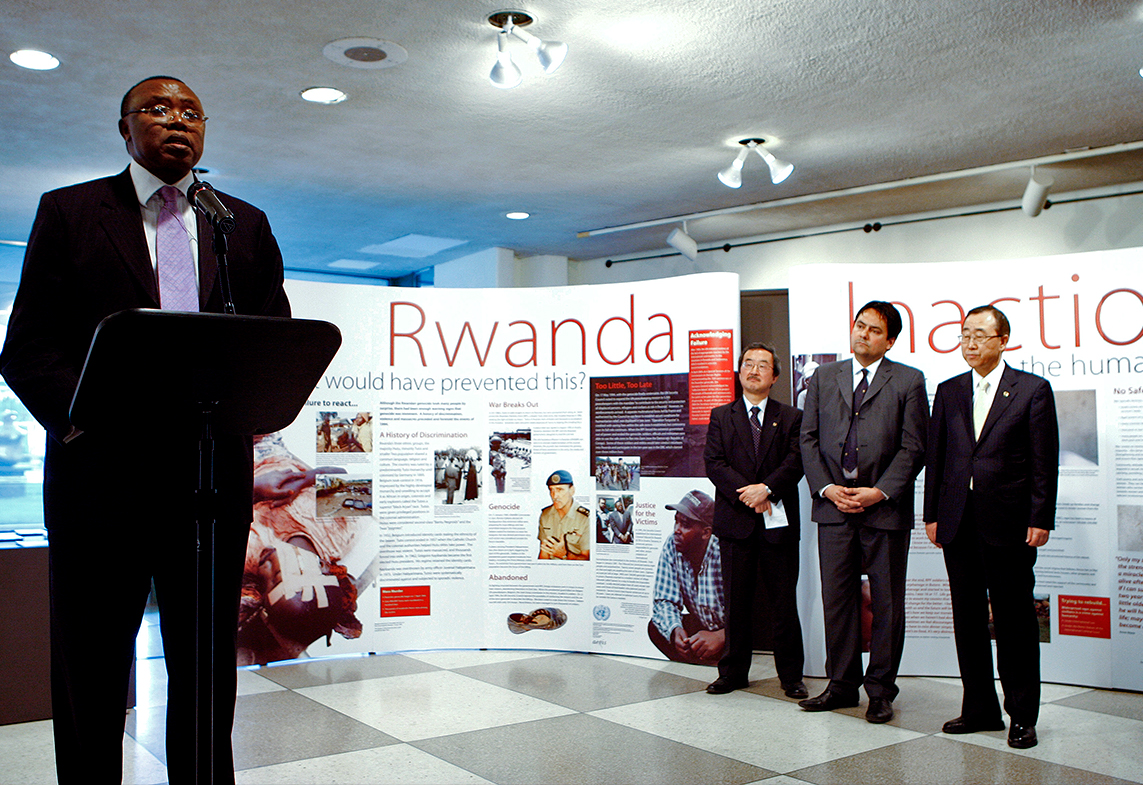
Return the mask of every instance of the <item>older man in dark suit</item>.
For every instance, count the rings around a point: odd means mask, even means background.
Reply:
[[[920,371],[885,358],[903,327],[898,310],[889,302],[873,301],[859,309],[851,333],[852,359],[821,366],[808,383],[801,440],[804,469],[813,501],[812,518],[817,524],[826,638],[828,687],[821,695],[799,702],[806,711],[821,711],[858,705],[858,689],[863,685],[870,700],[865,717],[871,723],[888,722],[893,716],[892,702],[898,694],[896,678],[902,656],[905,624],[905,578],[910,532],[914,525],[914,482],[923,464],[929,410],[924,378]],[[868,575],[872,612],[869,666],[862,678],[861,573]]]
[[[1036,725],[1040,701],[1039,628],[1033,601],[1035,550],[1046,543],[1054,524],[1058,479],[1059,435],[1053,392],[1046,379],[1011,368],[1001,359],[1011,333],[1007,317],[992,305],[971,309],[962,323],[962,355],[972,370],[941,383],[935,396],[926,467],[924,518],[929,539],[943,549],[949,579],[956,645],[963,686],[962,715],[943,724],[944,733],[957,734],[1004,729],[994,683],[992,648],[989,630],[989,604],[994,622],[999,674],[1005,695],[1004,708],[1011,720],[1007,744],[1020,750],[1037,745]]]
[[[803,699],[808,695],[803,680],[804,650],[796,600],[798,574],[799,506],[797,485],[803,474],[799,443],[801,412],[768,396],[780,372],[780,363],[771,346],[755,342],[744,348],[738,365],[743,396],[711,411],[705,454],[706,473],[716,488],[713,530],[719,537],[727,612],[727,647],[719,662],[719,677],[706,688],[708,693],[721,694],[747,686],[752,654],[755,585],[760,573],[771,608],[773,623],[775,667],[786,696]]]
[[[185,195],[202,152],[206,117],[197,95],[177,78],[152,76],[131,88],[123,98],[118,128],[133,162],[121,174],[44,194],[34,224],[0,362],[5,379],[48,433],[44,493],[50,564],[53,708],[57,770],[60,783],[117,782],[121,777],[124,714],[135,637],[151,586],[155,584],[168,677],[167,764],[171,783],[193,781],[195,769],[195,487],[197,483],[197,432],[178,422],[124,422],[114,431],[80,433],[69,421],[69,407],[95,327],[106,316],[129,307],[221,312],[223,305],[208,222],[196,217]],[[219,490],[215,572],[215,782],[234,782],[230,737],[236,686],[235,647],[238,600],[252,509],[252,447],[249,438],[231,437],[216,440],[215,469]],[[241,314],[288,316],[281,256],[264,213],[238,199],[221,195],[237,222],[228,251],[232,299]]]

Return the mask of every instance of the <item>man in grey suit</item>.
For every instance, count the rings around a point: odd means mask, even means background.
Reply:
[[[907,554],[914,521],[914,482],[923,464],[929,410],[924,378],[920,371],[885,358],[903,327],[899,312],[890,302],[872,301],[858,311],[851,333],[852,359],[821,366],[809,381],[801,431],[802,462],[812,498],[812,520],[819,524],[818,539],[827,651],[826,671],[831,683],[823,693],[798,704],[809,712],[857,706],[859,689],[863,685],[870,700],[865,717],[871,723],[888,722],[893,716],[892,702],[897,696],[896,678],[902,654],[905,627],[904,600]],[[863,572],[868,576],[872,615],[869,667],[862,678],[861,602]]]
[[[1037,548],[1045,544],[1054,525],[1058,480],[1059,437],[1053,392],[1046,379],[1009,367],[1002,359],[1010,334],[1008,318],[992,305],[970,309],[962,325],[962,355],[972,370],[940,383],[935,397],[926,468],[924,515],[927,535],[944,553],[949,579],[956,648],[963,686],[962,715],[945,723],[942,730],[950,735],[1004,729],[995,688],[989,610],[994,621],[999,674],[1004,693],[1004,707],[1012,720],[1007,744],[1021,750],[1037,745],[1036,724],[1040,704],[1039,627],[1033,597]]]

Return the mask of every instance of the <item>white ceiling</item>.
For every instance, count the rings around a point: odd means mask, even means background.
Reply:
[[[55,72],[29,72],[6,61],[1,65],[0,240],[25,240],[41,191],[121,170],[128,161],[115,127],[123,91],[153,73],[180,76],[199,94],[210,117],[203,165],[214,185],[267,210],[291,268],[336,271],[377,261],[367,274],[397,275],[493,246],[586,259],[665,251],[670,225],[577,239],[584,230],[862,186],[1143,140],[1143,12],[1139,0],[626,0],[540,0],[519,5],[438,0],[296,2],[285,0],[126,0],[86,4],[70,0],[6,0],[0,11],[3,50],[43,48],[63,61]],[[887,191],[693,221],[687,228],[702,243],[1021,198],[1029,171],[1022,168]],[[497,90],[488,81],[497,35],[485,17],[507,6],[534,14],[533,35],[570,44],[564,67],[546,77],[517,40],[510,47],[526,78],[516,90]],[[1133,151],[1042,167],[1055,178],[1054,193],[1143,181],[1143,153]],[[366,71],[335,64],[321,54],[326,43],[351,36],[395,41],[409,53],[407,61],[393,68]],[[714,176],[738,151],[738,138],[766,137],[775,153],[798,166],[786,183],[771,186],[760,158],[748,158],[741,190],[727,189]],[[364,251],[410,233],[463,242],[420,259]],[[303,103],[297,93],[313,85],[340,87],[351,97],[333,107]],[[529,211],[527,222],[504,219],[509,210]]]

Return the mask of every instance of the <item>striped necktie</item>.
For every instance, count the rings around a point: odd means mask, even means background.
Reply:
[[[858,464],[858,439],[857,432],[858,414],[868,387],[868,369],[861,369],[862,377],[853,394],[851,420],[842,457],[842,469],[851,474],[856,472]]]

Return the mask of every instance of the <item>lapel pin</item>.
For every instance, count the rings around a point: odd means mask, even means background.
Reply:
[[[1005,390],[1007,391],[1003,391],[1002,395],[1006,398],[1009,397],[1009,391]]]

